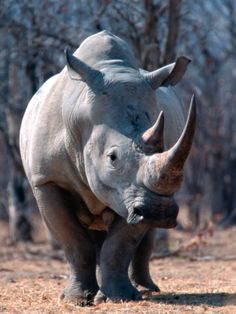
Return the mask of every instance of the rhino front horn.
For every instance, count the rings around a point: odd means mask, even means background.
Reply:
[[[167,165],[167,169],[169,169],[182,170],[182,169],[187,158],[189,154],[192,144],[195,131],[196,123],[196,104],[194,94],[191,99],[191,101],[188,116],[185,127],[179,139],[175,145],[168,151]]]
[[[160,153],[156,153],[150,156],[148,156],[142,173],[143,177],[143,182],[146,187],[155,192],[162,194],[171,194],[175,192],[179,187],[181,183],[182,179],[182,175],[184,164],[189,154],[192,144],[195,131],[196,121],[196,105],[194,95],[191,100],[190,107],[186,124],[182,133],[179,139],[174,146],[167,151]]]

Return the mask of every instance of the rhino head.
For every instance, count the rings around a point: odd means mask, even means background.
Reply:
[[[154,227],[170,228],[175,226],[178,212],[178,207],[174,198],[174,194],[180,186],[183,175],[183,168],[192,144],[196,120],[196,108],[194,98],[192,98],[186,124],[180,137],[173,147],[166,150],[164,140],[164,115],[162,111],[158,116],[156,95],[155,91],[162,83],[174,84],[176,79],[183,74],[189,61],[185,57],[179,58],[177,62],[153,72],[141,72],[136,68],[127,66],[123,60],[115,60],[111,62],[105,62],[99,69],[88,65],[71,54],[66,52],[67,67],[70,77],[81,91],[78,102],[70,109],[64,111],[68,121],[68,130],[74,138],[74,146],[79,148],[77,166],[83,174],[83,180],[97,198],[106,206],[112,209],[119,215],[125,218],[129,224],[146,223]]]

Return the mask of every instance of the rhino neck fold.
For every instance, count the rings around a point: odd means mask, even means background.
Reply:
[[[95,68],[101,71],[106,71],[106,70],[119,72],[119,71],[121,72],[134,70],[138,71],[138,68],[134,67],[128,60],[124,59],[109,59],[107,60],[103,60],[95,64],[94,67]]]

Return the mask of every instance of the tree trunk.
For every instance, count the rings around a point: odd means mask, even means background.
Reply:
[[[181,6],[182,0],[169,0],[168,29],[168,33],[165,48],[163,60],[162,64],[167,64],[173,62],[176,57],[177,43],[179,34],[180,24],[180,20]]]

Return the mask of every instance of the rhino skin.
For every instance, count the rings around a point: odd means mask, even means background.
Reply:
[[[66,51],[66,67],[58,74],[49,79],[32,98],[26,110],[22,123],[20,134],[20,148],[25,171],[31,186],[43,219],[52,234],[62,246],[71,271],[70,284],[64,291],[61,297],[83,305],[109,300],[139,300],[141,296],[137,288],[141,287],[153,291],[159,291],[158,286],[154,284],[150,276],[148,263],[152,248],[154,227],[171,228],[176,226],[178,207],[172,194],[181,186],[183,167],[191,147],[195,127],[196,109],[193,97],[186,124],[186,113],[174,87],[183,75],[190,60],[182,56],[174,63],[152,72],[139,69],[137,61],[128,45],[122,40],[105,30],[87,38],[73,55]]]

